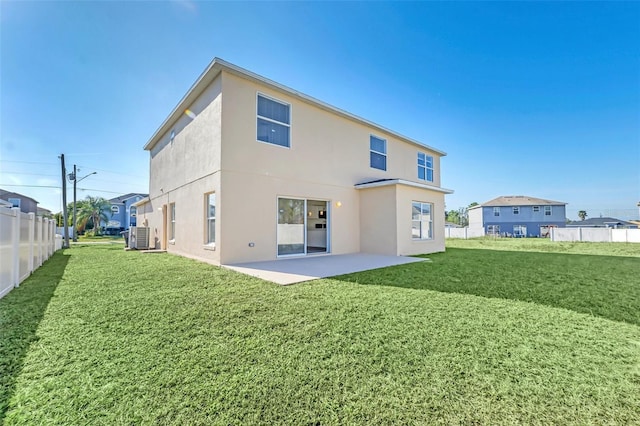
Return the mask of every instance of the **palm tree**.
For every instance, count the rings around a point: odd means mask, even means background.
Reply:
[[[77,222],[81,227],[85,227],[90,220],[93,224],[94,235],[99,235],[100,231],[100,221],[108,222],[109,219],[106,213],[110,207],[110,203],[105,199],[101,197],[97,197],[87,196],[85,200],[77,206]]]
[[[583,222],[587,217],[588,215],[586,211],[584,210],[580,210],[577,215]]]

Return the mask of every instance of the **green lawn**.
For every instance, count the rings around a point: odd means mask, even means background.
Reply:
[[[640,314],[638,310],[640,261],[637,249],[607,245],[562,249],[560,254],[539,243],[507,246],[471,241],[454,243],[446,254],[430,255],[431,261],[283,287],[173,255],[132,253],[112,245],[75,246],[58,254],[0,302],[0,416],[8,424],[431,424],[638,424],[640,417]]]

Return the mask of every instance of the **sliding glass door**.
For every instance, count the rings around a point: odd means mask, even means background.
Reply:
[[[278,256],[305,254],[305,199],[300,199],[278,198],[278,215],[277,236]]]
[[[328,209],[329,205],[327,201],[286,198],[278,198],[277,248],[277,255],[282,256],[329,253],[328,228]]]

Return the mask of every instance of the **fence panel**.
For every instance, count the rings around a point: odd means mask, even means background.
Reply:
[[[594,242],[619,242],[640,243],[640,229],[624,229],[602,228],[552,228],[552,241],[575,242],[573,241]]]
[[[20,221],[19,240],[19,282],[22,282],[30,274],[29,265],[29,232],[31,224],[29,215],[24,213],[20,213],[21,217]]]
[[[627,229],[627,242],[632,243],[640,243],[640,229]]]
[[[17,211],[12,209],[0,208],[0,298],[6,294],[14,287],[13,272],[13,228],[15,220],[15,216]]]
[[[582,234],[582,241],[591,242],[611,242],[611,233],[612,229],[604,228],[581,228]]]
[[[470,228],[466,227],[464,228],[445,228],[445,238],[452,238],[465,239],[483,237],[485,234],[484,228]]]
[[[613,242],[623,242],[636,243],[640,243],[640,229],[612,229],[611,238]]]
[[[484,228],[468,228],[467,237],[468,238],[476,238],[485,236],[485,232]]]
[[[58,249],[62,247],[62,240],[58,245],[55,237],[55,222],[48,219],[38,218],[32,213],[26,214],[20,212],[18,208],[8,209],[0,207],[0,299],[25,279]]]
[[[627,242],[627,230],[625,229],[613,229],[611,232],[611,241],[614,242]]]

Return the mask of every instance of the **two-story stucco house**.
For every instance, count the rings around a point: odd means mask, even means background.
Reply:
[[[548,237],[550,227],[564,227],[566,222],[566,203],[519,195],[513,196],[502,196],[468,209],[469,228],[484,228],[486,235],[501,235],[521,237]]]
[[[138,225],[149,224],[151,246],[218,264],[227,264],[278,259],[283,257],[364,252],[393,255],[410,255],[444,250],[444,195],[452,192],[441,187],[440,159],[445,153],[222,60],[215,58],[143,148],[150,152],[150,198],[138,202]]]
[[[109,199],[110,209],[106,212],[106,216],[110,219],[107,223],[101,221],[101,225],[107,234],[117,234],[122,231],[126,230],[133,226],[137,226],[137,209],[134,204],[148,196],[148,194],[132,193]]]

